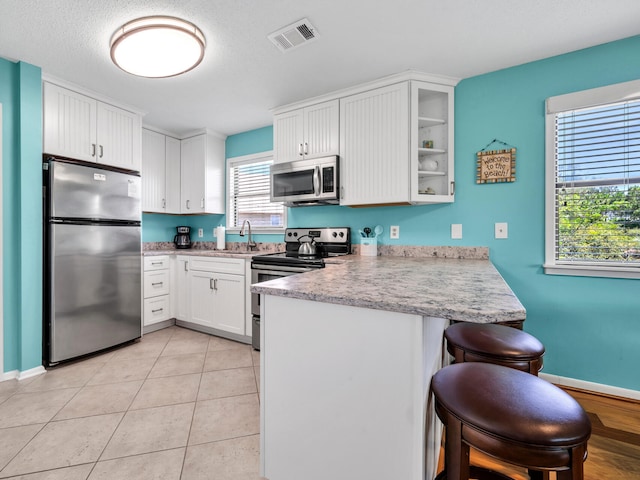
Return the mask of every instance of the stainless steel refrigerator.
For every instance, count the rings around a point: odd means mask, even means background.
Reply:
[[[133,340],[141,336],[141,231],[140,175],[136,173],[87,163],[55,158],[45,155],[43,163],[44,224],[44,297],[44,311],[43,359],[46,366],[95,352]]]

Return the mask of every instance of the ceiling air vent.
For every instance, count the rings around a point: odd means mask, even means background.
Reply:
[[[268,37],[283,53],[314,40],[317,39],[318,35],[316,30],[306,18],[305,18],[268,35]]]

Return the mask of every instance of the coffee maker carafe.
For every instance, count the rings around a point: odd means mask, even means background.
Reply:
[[[190,226],[177,226],[177,235],[174,236],[174,244],[177,249],[187,249],[191,248],[190,230]]]

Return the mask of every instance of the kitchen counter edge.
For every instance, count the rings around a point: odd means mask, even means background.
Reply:
[[[240,258],[249,259],[256,255],[264,254],[264,252],[254,251],[250,252],[246,252],[230,250],[214,250],[192,249],[175,249],[171,250],[146,250],[142,252],[143,256],[178,255],[196,256],[215,257]]]

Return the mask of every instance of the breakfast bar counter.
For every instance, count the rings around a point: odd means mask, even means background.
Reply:
[[[252,286],[252,291],[257,293],[395,312],[445,318],[452,321],[463,321],[481,323],[516,322],[525,320],[525,309],[490,261],[485,259],[461,259],[387,256],[367,257],[353,255],[328,259],[326,268],[300,275],[290,276]]]
[[[432,375],[449,361],[443,346],[443,332],[451,321],[492,322],[523,322],[526,311],[488,259],[369,257],[353,255],[329,259],[325,268],[252,285],[252,292],[261,293],[261,475],[270,480],[323,480],[329,478],[346,478],[429,480],[435,477],[442,431],[430,401],[429,386]]]

